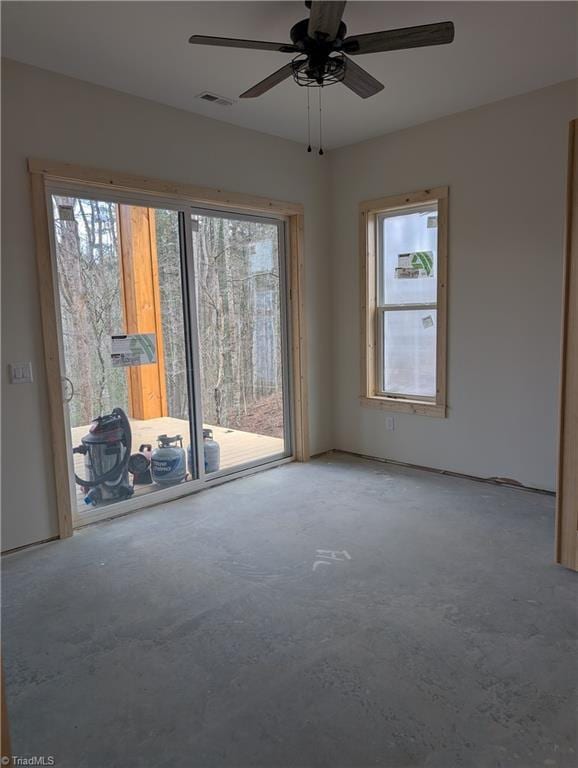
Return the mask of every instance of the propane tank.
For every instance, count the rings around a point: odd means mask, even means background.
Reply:
[[[182,436],[178,435],[171,437],[164,435],[158,437],[158,447],[152,452],[151,459],[151,472],[153,481],[160,485],[172,485],[180,483],[184,481],[187,475],[186,466],[186,456],[185,451],[182,446]]]
[[[220,467],[220,447],[218,442],[214,440],[212,429],[203,429],[203,437],[204,459],[205,473],[210,473],[218,471]]]
[[[187,463],[188,471],[193,478],[195,473],[195,468],[193,462],[193,453],[192,446],[190,443],[187,450]]]

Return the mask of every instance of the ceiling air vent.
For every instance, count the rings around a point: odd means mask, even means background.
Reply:
[[[232,106],[234,102],[231,100],[213,93],[207,91],[201,93],[196,97],[207,102],[217,104],[223,106]]]

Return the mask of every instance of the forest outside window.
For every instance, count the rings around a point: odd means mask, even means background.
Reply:
[[[362,404],[389,410],[444,417],[446,409],[446,359],[447,217],[448,190],[444,187],[363,203],[361,207],[362,323]]]

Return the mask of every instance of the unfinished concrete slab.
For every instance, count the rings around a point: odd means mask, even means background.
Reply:
[[[212,766],[446,768],[575,766],[575,574],[553,565],[553,497],[331,454],[304,465],[292,464],[80,531],[74,537],[4,557],[4,651],[14,751],[20,755],[53,755],[59,768]]]

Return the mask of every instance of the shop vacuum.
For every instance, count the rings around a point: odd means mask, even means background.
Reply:
[[[102,502],[128,499],[134,493],[133,488],[129,481],[128,466],[130,456],[132,435],[129,421],[124,411],[120,408],[115,408],[111,413],[95,418],[90,425],[89,431],[81,440],[81,444],[73,449],[73,454],[83,454],[86,478],[81,478],[75,474],[76,483],[82,488],[86,495],[84,500],[86,504],[95,506]]]

